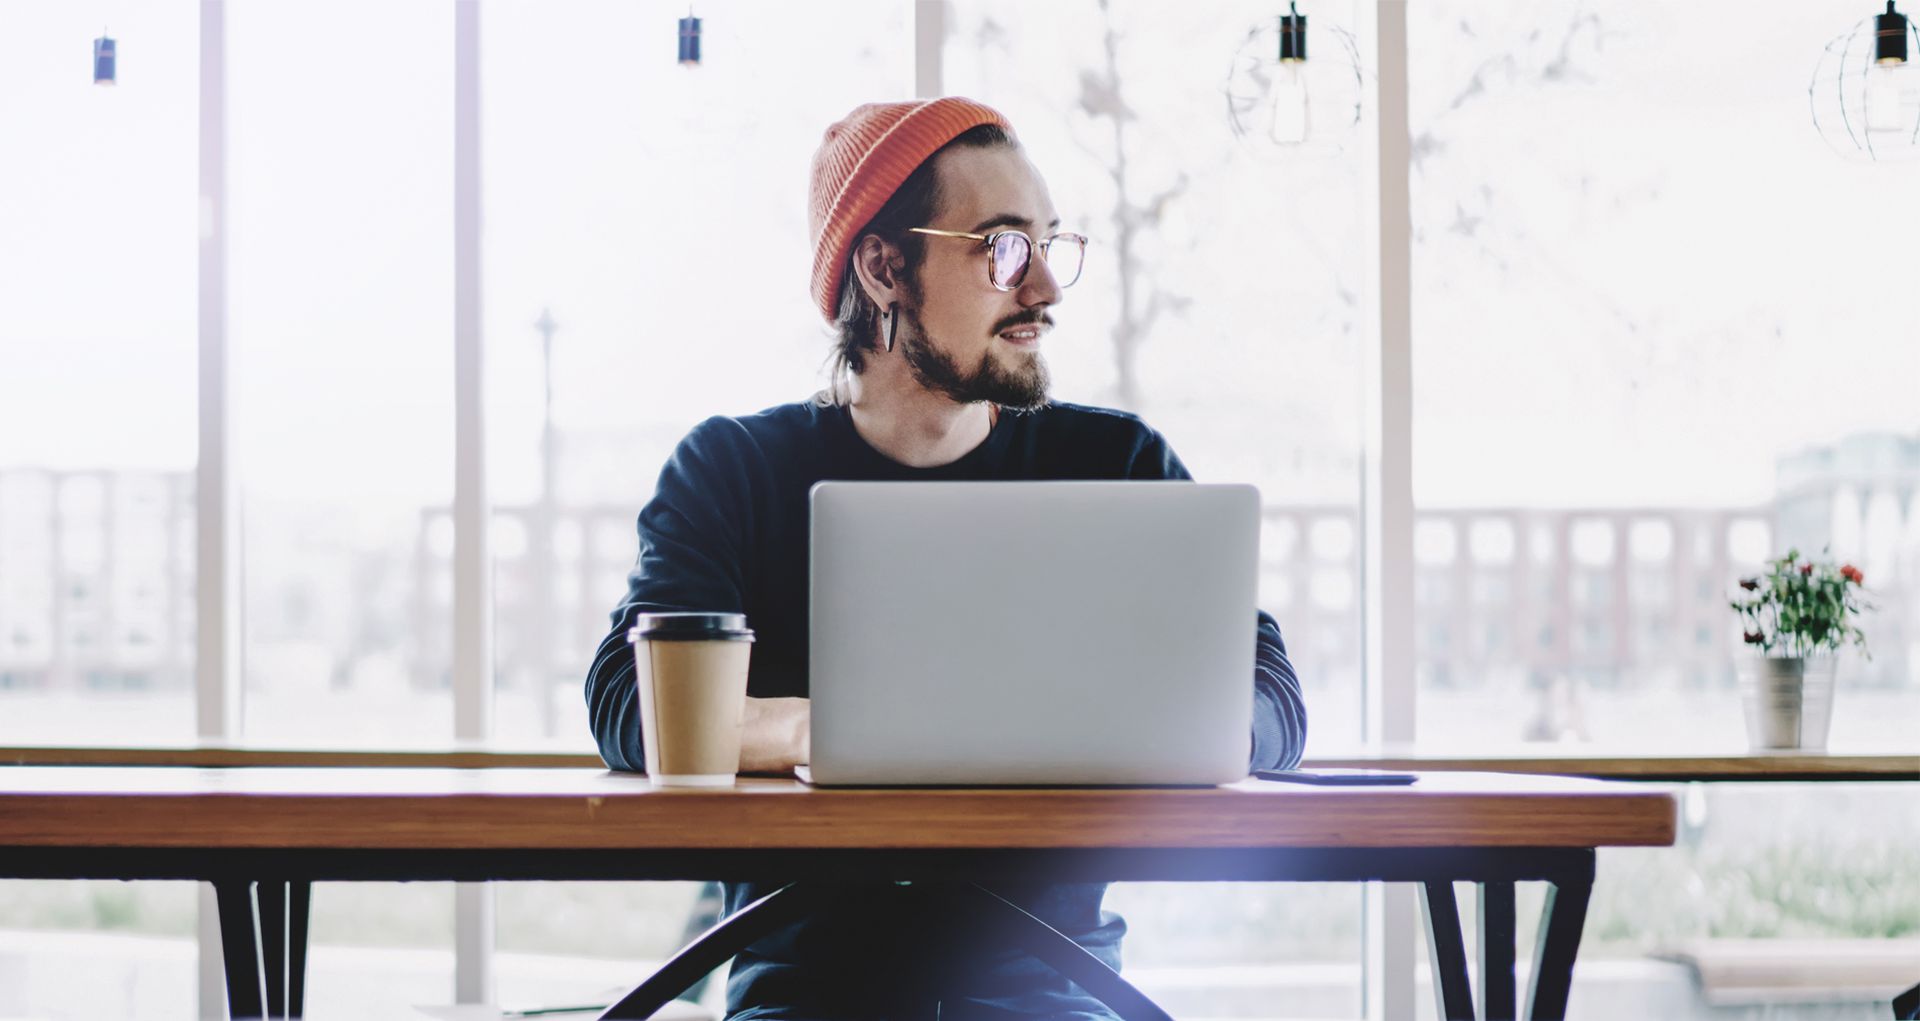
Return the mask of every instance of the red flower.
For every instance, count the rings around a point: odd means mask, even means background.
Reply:
[[[1804,576],[1810,576],[1813,572],[1814,568],[1813,564],[1809,563],[1801,566],[1801,574]]]
[[[1739,581],[1739,585],[1743,590],[1750,591],[1755,591],[1759,586],[1757,579],[1743,579]]]
[[[1850,564],[1842,567],[1841,574],[1846,580],[1856,585],[1863,584],[1863,573],[1856,567]]]
[[[1765,638],[1764,634],[1759,632],[1743,632],[1743,638],[1746,643],[1751,644],[1760,644],[1764,642]]]

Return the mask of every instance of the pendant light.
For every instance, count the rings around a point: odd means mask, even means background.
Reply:
[[[1808,89],[1814,127],[1835,151],[1850,158],[1877,161],[1909,160],[1920,156],[1920,68],[1913,59],[1920,53],[1920,39],[1911,18],[1899,11],[1894,0],[1887,0],[1885,11],[1866,17],[1827,44]]]
[[[1298,144],[1307,141],[1310,128],[1310,96],[1304,72],[1307,58],[1307,17],[1299,14],[1295,3],[1289,3],[1290,14],[1279,16],[1278,37],[1279,47],[1275,75],[1260,120],[1267,129],[1269,140],[1277,144]]]
[[[1340,151],[1360,121],[1362,77],[1358,46],[1350,32],[1317,20],[1310,31],[1308,16],[1298,10],[1297,0],[1291,0],[1288,11],[1248,28],[1234,57],[1226,87],[1229,127],[1248,149],[1271,155],[1331,154]]]
[[[1865,101],[1868,132],[1899,132],[1908,118],[1903,116],[1903,106],[1913,98],[1903,94],[1909,92],[1914,76],[1908,37],[1909,20],[1897,11],[1893,0],[1888,0],[1886,12],[1875,16],[1873,63],[1866,70]]]
[[[116,52],[115,41],[107,36],[103,27],[103,35],[93,41],[93,80],[96,85],[114,85],[116,81]]]
[[[681,65],[687,67],[698,67],[701,62],[701,19],[694,17],[691,8],[687,17],[679,19],[678,48],[678,60]]]

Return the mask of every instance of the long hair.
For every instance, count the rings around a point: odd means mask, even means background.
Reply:
[[[852,267],[862,239],[871,233],[894,244],[903,255],[899,271],[911,294],[917,285],[917,272],[924,258],[924,236],[907,232],[907,228],[928,225],[938,210],[941,198],[935,173],[937,158],[952,148],[1018,147],[1012,135],[998,125],[986,124],[972,128],[953,139],[914,169],[873,218],[858,232],[843,269],[837,316],[832,324],[836,335],[830,356],[829,390],[822,394],[835,404],[845,404],[849,398],[845,388],[849,377],[864,371],[867,351],[877,346],[877,327],[881,310],[866,295]]]

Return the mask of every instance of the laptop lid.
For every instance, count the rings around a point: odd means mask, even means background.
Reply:
[[[820,784],[1213,784],[1245,777],[1250,747],[1260,500],[1254,486],[1159,482],[1043,482],[823,482],[812,491],[810,665],[812,778]]]

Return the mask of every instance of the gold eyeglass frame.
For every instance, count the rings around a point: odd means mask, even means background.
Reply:
[[[999,291],[1013,291],[1024,284],[1026,269],[1030,268],[1036,249],[1041,259],[1047,259],[1051,270],[1050,247],[1055,240],[1062,238],[1072,239],[1080,245],[1082,258],[1073,279],[1058,283],[1062,290],[1073,285],[1084,272],[1085,252],[1090,240],[1086,235],[1070,232],[1057,232],[1037,241],[1023,231],[1012,229],[997,231],[988,234],[970,233],[923,227],[906,228],[908,232],[934,236],[976,240],[984,243],[989,259],[989,283]],[[999,239],[1007,235],[1019,235],[1027,241],[1029,248],[1028,265],[1020,271],[1020,279],[1010,286],[1001,286],[997,281],[995,250]]]

